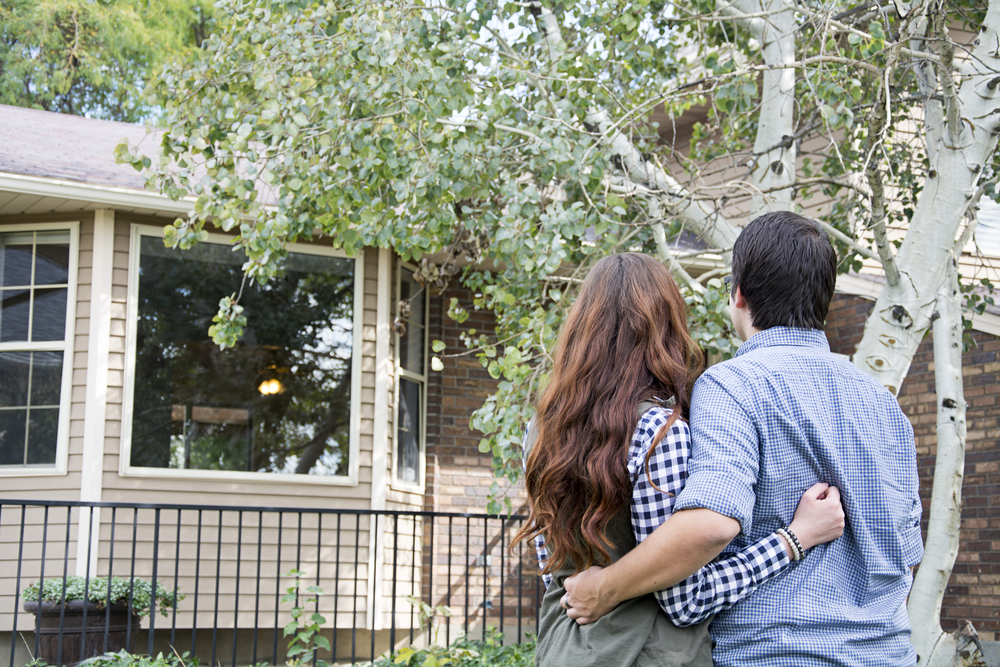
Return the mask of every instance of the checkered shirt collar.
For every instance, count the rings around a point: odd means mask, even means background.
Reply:
[[[804,329],[784,327],[773,327],[755,334],[741,345],[736,353],[736,357],[761,348],[779,346],[814,347],[830,352],[829,344],[824,331],[816,329]]]

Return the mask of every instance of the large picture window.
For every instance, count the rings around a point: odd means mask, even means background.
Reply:
[[[398,370],[398,386],[395,449],[395,481],[397,485],[422,486],[424,462],[424,403],[426,399],[426,365],[427,291],[418,284],[409,269],[401,268],[399,283],[399,301],[409,303],[409,310],[398,313],[400,326],[397,330]]]
[[[134,364],[130,432],[130,468],[284,474],[342,477],[350,473],[355,338],[356,260],[328,253],[316,254],[300,246],[286,258],[278,275],[263,286],[243,279],[244,256],[222,237],[201,243],[186,251],[165,248],[159,236],[138,231],[134,247],[138,255],[135,300]],[[222,351],[207,335],[221,297],[242,291],[241,300],[248,323],[236,346]]]
[[[67,341],[70,337],[72,305],[70,297],[74,283],[75,251],[73,229],[53,229],[47,225],[32,231],[0,231],[0,471],[13,472],[57,467],[65,429],[64,408],[69,374]]]

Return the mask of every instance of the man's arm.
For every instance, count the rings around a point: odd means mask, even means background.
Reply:
[[[675,513],[672,518],[654,531],[652,535],[614,564],[606,568],[592,568],[566,580],[568,615],[581,624],[592,623],[615,608],[620,602],[671,586],[686,579],[716,557],[740,531],[740,522],[707,509],[692,509]]]
[[[739,532],[749,533],[755,499],[753,490],[759,466],[758,433],[749,416],[722,384],[709,370],[696,383],[692,396],[691,425],[693,448],[684,490],[678,495],[673,516],[644,541],[615,564],[601,570],[594,568],[567,580],[564,606],[570,605],[569,615],[581,624],[596,621],[622,601],[671,586],[686,579],[717,556]]]

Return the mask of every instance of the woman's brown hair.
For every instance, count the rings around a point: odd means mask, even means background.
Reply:
[[[604,257],[591,269],[559,335],[550,380],[539,401],[535,415],[536,443],[527,459],[525,477],[531,515],[513,543],[544,533],[549,559],[545,572],[555,571],[571,564],[578,572],[596,563],[608,564],[611,543],[606,534],[609,521],[631,498],[631,485],[626,466],[627,453],[638,418],[637,406],[646,399],[675,397],[672,417],[656,436],[654,449],[678,416],[687,417],[690,387],[702,366],[702,355],[687,333],[685,301],[665,265],[644,254],[626,253]]]

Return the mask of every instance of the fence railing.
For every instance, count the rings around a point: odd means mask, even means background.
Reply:
[[[513,642],[535,629],[541,592],[533,550],[521,543],[510,553],[510,542],[526,517],[436,512],[0,500],[0,665],[6,656],[13,667],[39,656],[53,664],[71,664],[86,654],[114,649],[115,638],[140,653],[186,652],[211,665],[283,664],[287,640],[283,631],[297,605],[324,616],[322,633],[330,645],[316,656],[334,664],[367,661],[405,645],[427,643],[431,634],[448,644],[460,634],[485,636],[489,626],[496,626]],[[23,590],[31,583],[56,579],[66,582],[78,574],[88,596],[94,589],[94,577],[120,576],[130,582],[159,581],[170,596],[184,595],[173,608],[160,608],[155,595],[142,622],[125,611],[117,622],[110,608],[82,607],[82,619],[64,605],[25,605]],[[433,607],[447,607],[450,618],[436,611],[431,630],[421,624],[420,610],[409,597]],[[281,599],[298,580],[324,594],[300,593],[292,602]]]

